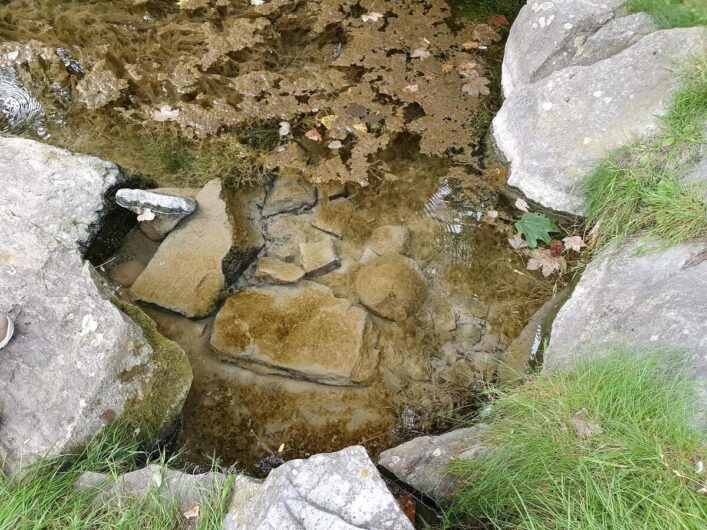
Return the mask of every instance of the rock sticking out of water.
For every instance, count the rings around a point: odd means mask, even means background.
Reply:
[[[196,195],[197,211],[167,236],[145,270],[134,283],[132,291],[137,299],[155,304],[191,317],[201,317],[210,313],[227,284],[223,264],[233,247],[233,231],[226,209],[226,204],[221,197],[221,184],[219,180],[212,180]]]
[[[123,188],[116,193],[116,202],[121,206],[137,214],[140,222],[140,228],[146,236],[155,241],[161,241],[174,229],[181,220],[190,215],[196,210],[197,204],[194,199],[183,196],[145,190]]]
[[[368,383],[375,375],[378,363],[378,352],[375,347],[376,335],[366,311],[345,299],[335,297],[329,288],[313,282],[303,281],[296,287],[280,286],[249,288],[230,295],[216,317],[211,343],[220,354],[221,359],[247,366],[254,371],[279,374],[326,384],[343,385],[359,385]]]

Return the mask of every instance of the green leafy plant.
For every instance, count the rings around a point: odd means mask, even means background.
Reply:
[[[537,248],[537,241],[540,240],[550,245],[552,239],[549,233],[559,233],[560,229],[545,215],[536,213],[525,213],[519,221],[514,224],[519,234],[523,236],[528,244],[528,248],[533,249]]]

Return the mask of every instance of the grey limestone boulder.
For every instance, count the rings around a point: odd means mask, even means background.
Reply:
[[[105,211],[104,194],[120,185],[122,177],[117,165],[20,138],[0,138],[0,242],[0,312],[9,314],[15,323],[15,337],[0,353],[0,460],[5,471],[12,472],[41,457],[63,453],[83,444],[113,419],[129,413],[131,408],[152,392],[160,366],[153,339],[102,295],[93,279],[91,266],[83,261],[81,253],[97,230]],[[191,382],[191,372],[184,353],[169,340],[179,375],[167,389],[159,389],[170,415],[180,409]],[[164,423],[173,419],[165,416],[159,419]]]
[[[456,430],[437,436],[422,436],[380,453],[379,465],[393,473],[398,479],[438,502],[445,505],[459,489],[461,483],[452,473],[448,467],[456,460],[469,460],[487,453],[490,449],[481,442],[481,435],[487,426],[481,425]]]
[[[509,185],[517,188],[533,201],[554,210],[579,215],[585,214],[582,185],[584,179],[609,152],[655,132],[681,82],[676,71],[677,65],[705,49],[707,28],[699,27],[658,30],[646,14],[624,15],[622,0],[597,3],[589,0],[531,2],[523,8],[514,23],[507,44],[502,73],[505,102],[493,122],[493,134],[497,148],[510,165]]]
[[[634,243],[611,246],[601,251],[587,267],[579,283],[554,320],[549,347],[544,356],[545,369],[570,369],[576,361],[589,355],[599,357],[621,347],[637,351],[675,352],[682,355],[696,384],[698,395],[698,416],[695,424],[707,433],[707,244],[700,242],[686,243],[671,249],[637,253],[638,245]]]
[[[223,523],[223,530],[307,529],[350,530],[360,529],[381,530],[408,530],[413,528],[386,486],[374,464],[370,460],[364,448],[360,446],[353,446],[334,453],[315,455],[305,460],[292,460],[273,470],[262,484],[251,482],[250,487],[237,489],[230,510]]]

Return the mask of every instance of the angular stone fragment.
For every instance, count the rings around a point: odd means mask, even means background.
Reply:
[[[395,253],[404,254],[410,241],[410,232],[407,227],[396,225],[386,225],[374,229],[365,246],[378,255],[382,255],[390,253]]]
[[[347,300],[335,297],[329,288],[309,281],[304,281],[296,286],[272,286],[245,289],[230,296],[217,314],[211,339],[211,343],[223,361],[240,364],[256,371],[278,374],[333,385],[361,385],[371,380],[377,368],[376,336],[367,313]]]
[[[263,207],[262,216],[267,217],[281,213],[288,212],[297,211],[313,207],[317,201],[317,192],[316,187],[301,180],[289,177],[279,176],[274,182],[266,197]]]
[[[223,525],[223,530],[310,529],[345,530],[361,529],[390,530],[413,530],[412,525],[400,508],[362,446],[353,446],[334,453],[315,455],[305,460],[292,460],[273,470],[261,485],[250,484],[240,496],[237,490]]]
[[[304,272],[301,268],[294,264],[285,262],[275,258],[263,257],[258,260],[257,270],[255,274],[256,278],[262,281],[278,285],[292,284],[297,282],[304,276]]]
[[[197,202],[192,198],[147,190],[123,188],[116,193],[116,202],[121,206],[137,214],[140,222],[140,229],[151,239],[160,241],[184,218],[192,214],[197,209]]]
[[[92,268],[82,260],[81,252],[94,237],[107,210],[104,195],[123,184],[123,176],[114,164],[25,139],[0,137],[0,175],[3,181],[0,223],[0,313],[9,314],[15,322],[15,337],[2,351],[0,366],[0,465],[8,474],[43,457],[64,454],[79,447],[113,420],[127,416],[139,426],[159,431],[174,419],[173,413],[180,409],[191,381],[191,371],[184,353],[174,344],[150,330],[144,331],[102,296],[92,276]],[[150,402],[165,364],[159,342],[170,347],[171,371],[175,374],[169,387],[159,389],[161,408]],[[137,403],[152,410],[152,418],[132,414]]]
[[[120,264],[110,270],[110,277],[114,282],[123,287],[131,287],[137,278],[145,269],[145,264],[136,260],[132,260]]]
[[[322,241],[303,243],[299,243],[301,265],[308,277],[311,277],[328,273],[336,269],[340,266],[340,262],[336,248],[331,238],[327,238],[320,240]]]
[[[411,259],[396,253],[390,253],[370,261],[359,270],[355,282],[356,291],[361,303],[379,316],[401,322],[411,315],[417,312],[426,298],[428,291],[427,285],[417,264]]]
[[[352,215],[354,206],[350,201],[343,199],[326,203],[319,203],[313,212],[312,226],[328,234],[330,234],[338,238],[342,237]]]
[[[400,480],[442,504],[448,503],[459,490],[462,481],[452,474],[448,466],[455,460],[469,460],[485,454],[490,450],[481,442],[481,436],[487,427],[482,424],[476,426],[455,430],[439,436],[421,436],[381,453],[378,464],[391,472]]]
[[[231,277],[233,271],[225,270],[224,265],[233,247],[233,233],[226,209],[226,204],[220,196],[221,184],[219,180],[213,180],[206,184],[196,197],[198,210],[169,234],[143,272],[132,286],[132,292],[137,298],[183,314],[188,317],[202,317],[211,312],[227,283],[227,275]]]

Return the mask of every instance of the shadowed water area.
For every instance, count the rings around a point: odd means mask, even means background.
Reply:
[[[267,1],[257,7],[246,1],[186,0],[179,1],[60,2],[11,0],[0,5],[0,133],[21,134],[117,162],[148,187],[169,187],[193,198],[208,181],[219,179],[235,247],[253,237],[256,253],[246,258],[209,315],[189,318],[134,293],[124,279],[114,284],[117,295],[142,307],[156,322],[161,333],[181,344],[192,363],[194,382],[184,409],[179,441],[188,463],[206,465],[211,457],[260,473],[281,461],[361,443],[374,454],[414,435],[443,430],[474,411],[487,384],[500,378],[499,362],[511,362],[505,352],[536,309],[551,295],[553,285],[526,271],[523,259],[507,242],[517,213],[502,195],[506,170],[486,155],[485,134],[500,96],[497,82],[506,27],[458,17],[445,2],[400,0],[371,5],[354,1]],[[88,254],[108,279],[116,280],[120,265],[131,264],[139,276],[161,246],[123,222],[120,243]],[[285,287],[271,286],[257,274],[257,258],[272,258],[307,269],[302,244],[328,244],[336,254],[336,264]]]

